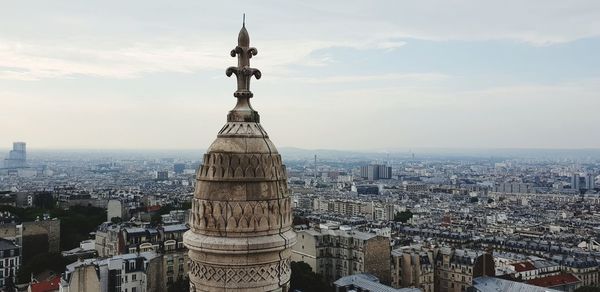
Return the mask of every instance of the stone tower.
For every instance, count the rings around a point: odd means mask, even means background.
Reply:
[[[292,228],[291,200],[288,193],[286,169],[278,152],[259,122],[259,114],[249,104],[253,95],[249,87],[251,77],[261,78],[260,70],[250,67],[249,59],[257,54],[257,49],[249,46],[249,36],[244,24],[239,33],[238,44],[231,52],[231,56],[238,58],[238,66],[226,69],[226,76],[237,75],[237,89],[233,95],[237,98],[237,103],[227,116],[227,121],[204,156],[203,161],[197,172],[197,181],[190,218],[190,230],[184,234],[184,243],[189,250],[190,264],[190,291],[287,291],[291,274],[290,265],[291,248],[297,239]]]

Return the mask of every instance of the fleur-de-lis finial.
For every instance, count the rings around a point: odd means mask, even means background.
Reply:
[[[232,74],[236,74],[237,84],[237,89],[233,94],[238,100],[236,108],[229,113],[228,119],[238,120],[241,118],[235,118],[235,113],[246,112],[251,112],[250,116],[247,115],[241,120],[246,121],[254,121],[258,122],[258,113],[252,109],[249,103],[249,98],[253,98],[253,94],[250,90],[250,80],[253,75],[258,79],[262,78],[260,70],[250,67],[250,57],[257,55],[257,49],[253,47],[250,47],[250,42],[249,35],[245,27],[245,14],[243,14],[243,25],[238,36],[238,45],[229,53],[233,57],[237,56],[238,62],[238,67],[233,66],[226,69],[226,75],[230,77]]]

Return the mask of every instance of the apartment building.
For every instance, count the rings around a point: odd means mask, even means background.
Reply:
[[[309,264],[316,273],[322,275],[326,281],[332,282],[342,277],[355,274],[366,273],[374,274],[383,283],[390,283],[390,239],[385,237],[370,233],[348,230],[311,228],[311,229],[297,231],[297,242],[292,251],[292,261],[303,261]]]
[[[104,259],[92,259],[80,260],[74,263],[67,265],[66,270],[61,279],[59,292],[151,292],[166,291],[166,284],[164,281],[163,256],[154,252],[141,252],[143,253],[125,254],[119,255]]]
[[[404,288],[409,287],[418,288],[425,292],[434,292],[434,280],[435,276],[434,272],[435,266],[435,251],[427,248],[423,248],[420,246],[407,246],[392,251],[391,276],[392,281],[391,283],[393,288]]]
[[[472,286],[474,278],[484,276],[495,276],[495,266],[492,254],[484,251],[465,249],[454,249],[447,247],[442,247],[436,252],[435,269],[435,280],[434,291],[439,292],[445,291],[452,292],[466,292],[468,287]]]
[[[16,245],[11,241],[0,238],[0,291],[12,280],[14,284],[14,278],[21,264],[21,260],[20,247]]]

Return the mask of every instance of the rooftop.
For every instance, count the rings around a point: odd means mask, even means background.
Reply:
[[[549,292],[560,291],[558,290],[544,288],[523,283],[497,278],[484,276],[473,279],[473,286],[477,291],[486,292],[510,291],[517,292]]]
[[[189,228],[184,224],[176,224],[172,225],[167,225],[163,226],[164,233],[165,232],[170,232],[183,231],[187,231]]]
[[[533,285],[543,287],[555,287],[570,284],[578,283],[580,280],[572,274],[562,274],[535,279],[527,281],[527,283]]]
[[[0,238],[0,250],[9,250],[18,248],[18,246],[17,246],[10,241],[3,239]]]
[[[60,280],[61,279],[60,275],[57,275],[52,278],[48,280],[36,283],[32,283],[30,286],[30,290],[28,291],[35,292],[48,292],[55,291],[59,290],[59,286]]]
[[[528,261],[523,261],[525,262],[513,263],[511,264],[515,269],[516,272],[522,272],[529,271],[537,269],[536,268],[532,263]]]
[[[363,289],[372,292],[420,292],[421,290],[417,288],[404,288],[398,289],[387,286],[380,283],[378,279],[374,276],[369,274],[357,274],[354,275],[343,277],[334,282],[334,285],[338,287],[346,287],[350,286]]]

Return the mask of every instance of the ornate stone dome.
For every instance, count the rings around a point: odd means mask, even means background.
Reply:
[[[238,66],[226,69],[228,77],[235,73],[237,80],[237,89],[234,95],[237,99],[236,107],[228,113],[227,121],[204,156],[203,161],[197,172],[197,181],[190,218],[190,229],[184,236],[184,243],[189,250],[190,264],[190,291],[287,291],[290,275],[290,250],[295,242],[295,234],[292,229],[291,201],[288,192],[286,169],[275,147],[260,124],[259,115],[249,104],[253,95],[249,88],[250,78],[254,75],[258,80],[261,76],[260,71],[250,67],[249,61],[258,51],[249,45],[249,36],[244,24],[238,36],[238,46],[231,51],[231,55],[238,58]]]

